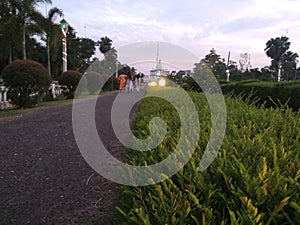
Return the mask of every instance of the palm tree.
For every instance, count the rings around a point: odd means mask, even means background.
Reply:
[[[298,54],[291,51],[287,51],[282,57],[282,67],[284,71],[285,79],[288,80],[293,80],[291,79],[295,78],[297,62],[298,62],[297,58],[300,56]]]
[[[47,15],[46,18],[39,15],[40,17],[38,20],[38,24],[41,28],[42,32],[45,36],[44,40],[45,40],[47,48],[47,56],[48,72],[51,77],[51,57],[50,53],[52,48],[54,50],[59,48],[57,48],[61,38],[61,32],[59,28],[59,25],[55,24],[54,21],[55,20],[57,15],[61,17],[63,16],[63,11],[57,8],[58,7],[54,7],[49,10]]]
[[[8,56],[9,63],[11,63],[13,59],[13,49],[17,47],[18,47],[18,41],[21,37],[21,33],[19,28],[19,24],[20,22],[16,15],[17,15],[17,10],[13,1],[9,1],[1,0],[0,3],[0,9],[1,7],[0,14],[0,42],[3,47],[1,50],[1,56],[6,60]]]
[[[23,59],[26,59],[26,26],[30,24],[34,24],[36,21],[36,17],[40,18],[42,16],[41,15],[35,8],[38,4],[43,3],[47,3],[52,4],[52,0],[10,0],[11,4],[15,6],[17,10],[17,16],[22,26],[22,47]]]
[[[112,40],[106,36],[105,37],[101,37],[100,41],[99,41],[96,43],[100,46],[99,47],[100,52],[104,54],[104,59],[102,62],[102,64],[104,68],[105,73],[110,74],[111,74],[113,73],[111,72],[116,70],[117,56],[117,50],[113,47],[112,46]]]
[[[106,65],[109,69],[109,74],[112,74],[114,70],[115,71],[116,71],[117,63],[117,51],[114,47],[109,50],[109,51],[105,53],[105,57]]]
[[[279,61],[282,55],[289,49],[290,45],[289,38],[284,36],[280,37],[272,38],[266,43],[266,47],[265,49],[267,56],[277,61]]]
[[[112,40],[106,36],[105,37],[101,37],[100,41],[99,41],[96,43],[100,46],[99,47],[100,52],[104,54],[104,57],[106,53],[111,50],[112,46]]]
[[[264,49],[268,57],[270,57],[272,60],[272,65],[276,65],[275,66],[278,72],[278,82],[280,79],[281,69],[282,61],[282,57],[286,52],[289,49],[290,45],[289,38],[284,36],[280,36],[282,37],[271,38],[266,44],[266,48]]]

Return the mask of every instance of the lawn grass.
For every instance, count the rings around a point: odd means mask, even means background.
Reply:
[[[12,119],[26,113],[32,112],[40,109],[45,108],[51,107],[64,105],[69,104],[71,104],[73,100],[71,99],[56,99],[58,100],[43,102],[39,103],[37,106],[30,108],[12,108],[0,110],[0,121],[2,121],[8,119]]]
[[[15,118],[26,113],[32,112],[41,109],[51,107],[60,106],[64,105],[71,104],[73,103],[73,99],[65,99],[65,97],[63,96],[59,96],[58,98],[52,101],[48,101],[37,103],[39,104],[34,107],[30,108],[12,108],[0,110],[0,121],[11,119]],[[112,93],[112,91],[108,91],[106,92],[102,92],[98,95],[100,96]]]

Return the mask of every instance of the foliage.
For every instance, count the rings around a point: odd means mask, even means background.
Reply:
[[[199,172],[198,168],[199,162],[208,140],[210,128],[210,115],[208,105],[202,93],[190,93],[199,113],[201,132],[199,143],[195,153],[189,163],[174,176],[156,185],[141,187],[124,187],[122,197],[117,207],[118,212],[119,224],[129,225],[148,224],[146,225],[182,224],[213,224],[258,224],[262,225],[285,224],[294,225],[299,224],[300,212],[300,198],[299,194],[300,188],[300,157],[299,153],[300,137],[299,128],[300,124],[299,115],[294,113],[290,110],[284,112],[280,109],[267,108],[257,108],[252,105],[248,105],[240,99],[225,98],[228,112],[227,130],[225,138],[217,157],[207,170]],[[134,133],[140,137],[145,137],[148,133],[148,121],[155,116],[163,118],[168,127],[168,132],[162,143],[156,149],[149,152],[130,151],[129,163],[135,165],[149,165],[160,161],[169,155],[178,142],[179,137],[176,133],[180,127],[178,116],[171,105],[160,99],[154,99],[145,98],[140,105],[139,112],[134,123]],[[176,98],[176,91],[174,91],[174,98]]]
[[[111,71],[111,68],[107,68],[107,65],[105,60],[99,61],[97,58],[89,67],[86,72],[87,78],[87,87],[90,93],[92,93],[92,91],[96,91],[99,89],[100,85],[104,84],[102,88],[102,91],[108,91],[117,90],[119,85],[119,81],[116,77],[116,72]],[[118,72],[120,75],[125,67],[120,66],[119,68],[121,68]],[[92,80],[98,84],[91,84]],[[97,76],[92,76],[95,75]]]
[[[40,12],[36,10],[36,5],[37,6],[41,3],[52,3],[52,1],[50,0],[24,0],[22,1],[10,1],[10,4],[7,4],[11,7],[10,9],[11,13],[15,16],[18,22],[19,20],[19,25],[22,31],[22,49],[23,59],[27,59],[26,52],[26,33],[31,30],[32,31],[36,31],[36,23],[38,19],[38,18],[42,17],[41,13]]]
[[[64,72],[63,72],[61,76],[58,79],[60,85],[62,85],[66,86],[67,89],[64,92],[68,99],[74,98],[74,95],[77,87],[82,77],[82,74],[79,72],[75,70],[69,70]]]
[[[219,79],[223,79],[225,78],[225,74],[226,68],[225,59],[218,55],[215,49],[211,49],[209,54],[207,54],[200,64],[204,62],[211,70],[215,76]],[[196,63],[195,65],[197,70],[197,67],[199,67],[199,63]]]
[[[99,73],[95,72],[87,72],[85,75],[87,83],[87,90],[91,93],[89,94],[94,94],[95,92],[100,90],[100,86],[102,82],[101,81],[101,75]]]
[[[92,61],[90,59],[95,53],[95,44],[96,44],[92,39],[86,38],[79,38],[75,36],[74,35],[72,36],[69,35],[68,46],[68,68],[71,70],[77,70],[81,72],[82,73],[87,70],[87,68],[91,65]]]
[[[110,76],[109,78],[104,85],[102,89],[102,91],[107,91],[118,90],[119,86],[119,80],[114,76]]]
[[[100,52],[104,55],[104,59],[101,62],[103,68],[101,72],[101,73],[106,74],[112,75],[116,70],[117,63],[118,64],[119,64],[117,60],[117,50],[113,47],[112,46],[112,40],[106,36],[105,37],[101,37],[100,41],[96,42],[99,47]]]
[[[30,60],[16,60],[4,68],[2,75],[5,85],[9,88],[8,97],[15,104],[20,107],[28,107],[37,104],[41,97],[48,91],[50,83],[50,78],[46,69],[42,65],[37,62]]]
[[[190,78],[191,72],[190,70],[181,70],[176,73],[173,71],[172,73],[168,74],[166,78],[171,81],[175,83],[177,85],[181,85],[181,86],[185,83],[187,83],[189,78]],[[171,84],[167,84],[167,86],[172,86]]]
[[[282,73],[283,80],[289,81],[290,80],[294,80],[296,75],[296,68],[298,60],[296,59],[299,57],[297,53],[294,53],[290,51],[287,51],[282,57],[282,63],[283,75]]]
[[[182,84],[181,86],[186,90],[194,91],[198,92],[202,92],[202,90],[201,88],[195,80],[195,79],[202,82],[203,85],[208,86],[210,81],[211,81],[211,77],[215,76],[217,77],[215,78],[220,78],[222,76],[217,76],[216,75],[213,70],[211,65],[207,64],[208,63],[203,60],[201,60],[200,63],[196,63],[192,74],[187,73],[185,76],[182,76]]]
[[[35,7],[40,3],[49,1],[4,1],[0,13],[0,45],[5,46],[0,53],[0,71],[8,64],[15,59],[21,58],[26,55],[26,57],[38,61],[47,67],[48,64],[48,71],[51,72],[53,79],[57,79],[61,75],[62,61],[62,54],[61,33],[60,26],[54,22],[56,16],[59,15],[59,16],[63,15],[61,10],[55,7],[49,10],[47,17],[43,17],[40,13],[36,12]],[[73,28],[69,26],[67,45],[68,51],[68,68],[71,70],[78,70],[83,73],[92,62],[90,59],[95,53],[95,47],[96,43],[91,39],[87,38],[78,38]],[[25,39],[24,39],[23,24],[23,14],[27,8],[31,12],[26,16],[29,26],[26,22],[25,36]],[[46,48],[38,41],[38,37],[46,43]],[[31,2],[32,5],[22,9],[22,4],[29,4]],[[25,50],[24,43],[26,43],[26,48]],[[21,39],[25,40],[21,43]]]
[[[90,93],[91,94],[95,94],[96,92],[103,91],[108,91],[117,90],[119,85],[119,82],[117,78],[113,75],[112,76],[102,75],[96,72],[92,71],[85,73],[85,75],[87,83],[87,89]],[[100,91],[100,89],[101,85],[102,87]]]
[[[100,52],[104,54],[104,55],[112,49],[112,40],[106,36],[105,37],[101,37],[101,39],[96,43],[100,46],[99,47]]]
[[[121,68],[122,69],[119,69],[118,73],[119,75],[122,74],[122,73],[127,75],[128,76],[132,76],[133,74],[132,73],[132,69],[129,67],[131,66],[129,66],[125,64],[126,65],[122,65]]]
[[[233,96],[243,96],[243,98],[247,98],[251,100],[256,102],[256,105],[264,105],[267,107],[275,107],[279,106],[286,105],[295,110],[300,109],[299,94],[300,96],[300,81],[286,82],[266,82],[255,80],[248,80],[250,81],[234,82],[226,83],[221,86],[222,88],[223,94],[229,94]]]
[[[277,73],[282,68],[284,72],[283,75],[283,80],[293,80],[295,76],[296,71],[297,59],[299,57],[297,53],[294,53],[288,50],[290,46],[289,38],[284,36],[280,37],[272,38],[266,43],[265,53],[266,51],[267,56],[268,56],[272,59],[271,64],[274,68]]]
[[[48,12],[47,16],[45,17],[41,16],[38,21],[40,27],[43,34],[45,34],[45,37],[41,38],[46,42],[47,52],[47,61],[48,71],[51,76],[52,76],[51,69],[51,67],[53,59],[58,59],[56,58],[58,47],[58,46],[61,42],[61,30],[60,30],[58,25],[54,23],[54,19],[55,20],[57,15],[61,17],[63,16],[63,11],[56,7],[52,7]]]
[[[34,48],[27,48],[27,58],[32,60],[35,61],[39,62],[41,64],[46,68],[47,68],[47,48],[44,46],[39,42],[36,39],[32,38],[28,38],[26,42],[28,45],[35,46]]]
[[[278,62],[284,53],[289,49],[290,45],[289,38],[284,36],[280,37],[272,38],[271,39],[267,41],[265,50],[267,55],[268,56],[274,60],[275,60]]]

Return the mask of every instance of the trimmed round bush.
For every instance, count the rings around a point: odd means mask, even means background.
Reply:
[[[66,90],[64,91],[65,97],[66,95],[68,99],[70,99],[74,98],[74,95],[77,87],[82,77],[82,74],[79,72],[75,70],[69,70],[62,73],[62,74],[58,79],[59,84],[65,86],[66,88]]]
[[[119,86],[119,80],[114,76],[110,76],[104,85],[102,89],[102,91],[105,91],[118,90]]]
[[[101,75],[99,73],[92,71],[85,74],[85,75],[87,83],[87,88],[90,94],[94,94],[96,92],[100,90],[101,81],[104,82],[101,79]]]
[[[43,95],[48,91],[50,84],[51,80],[47,70],[39,63],[35,61],[31,60],[15,60],[10,64],[5,67],[2,72],[2,75],[4,83],[9,89],[8,93],[8,97],[16,106],[21,107],[31,107],[37,104],[41,100]]]

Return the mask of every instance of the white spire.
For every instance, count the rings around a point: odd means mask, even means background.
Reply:
[[[157,54],[156,63],[160,62],[159,61],[159,44],[157,44]]]

